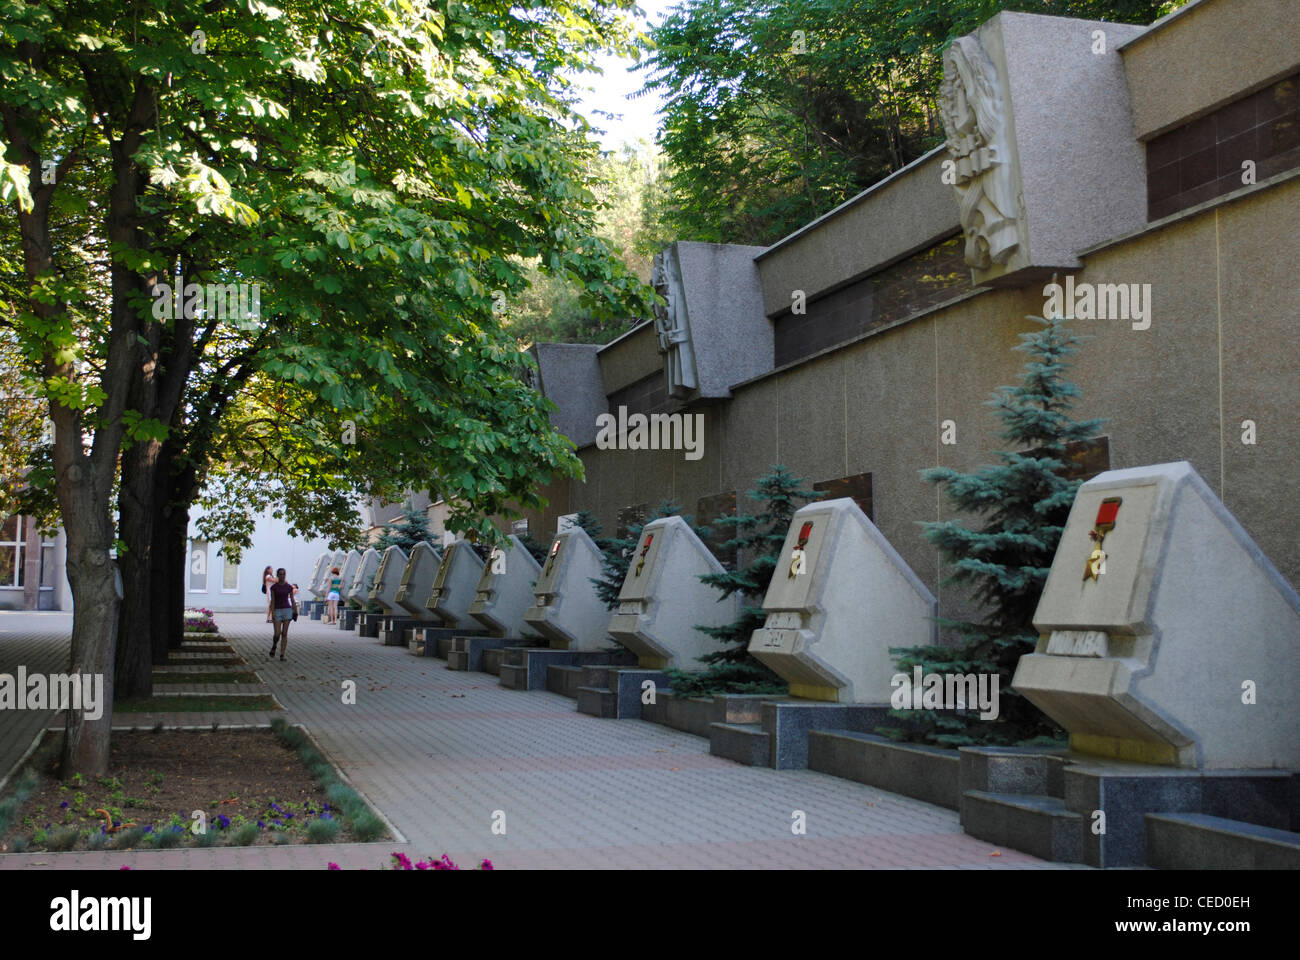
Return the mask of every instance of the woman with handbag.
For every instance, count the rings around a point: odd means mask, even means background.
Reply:
[[[285,661],[289,624],[297,618],[297,606],[292,585],[286,581],[284,568],[279,568],[276,572],[276,579],[270,586],[268,592],[274,612],[273,642],[269,656],[274,659],[278,645],[280,648],[280,660]]]

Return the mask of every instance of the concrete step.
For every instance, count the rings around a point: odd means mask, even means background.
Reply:
[[[483,652],[480,667],[481,671],[492,675],[500,675],[505,650],[501,649],[488,649]]]
[[[771,766],[770,753],[771,736],[763,730],[760,724],[741,724],[713,722],[710,726],[710,754],[727,758],[745,765],[765,767]]]
[[[511,689],[527,690],[528,674],[527,666],[523,664],[503,663],[499,667],[499,681],[501,686]]]
[[[1045,795],[1004,794],[967,790],[962,795],[963,825],[966,834],[988,842],[1024,852],[1049,861],[1066,862],[1083,862],[1084,833],[1087,827],[1083,816],[1067,809],[1061,799]]]
[[[808,731],[808,769],[862,783],[952,809],[959,809],[961,793],[961,770],[959,752],[927,745],[893,742],[882,736],[841,729],[815,730]]]
[[[565,664],[551,665],[546,666],[546,688],[550,691],[572,699],[577,699],[579,689],[584,683],[586,672],[586,666]]]
[[[1167,869],[1224,870],[1233,869],[1300,869],[1300,833],[1292,832],[1199,813],[1149,813],[1145,816],[1148,867]]]
[[[617,717],[617,700],[615,692],[607,688],[601,688],[583,685],[577,688],[577,708],[578,712],[602,718],[612,719]]]

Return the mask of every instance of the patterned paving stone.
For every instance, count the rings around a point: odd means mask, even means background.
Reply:
[[[931,868],[1015,869],[1060,867],[1014,851],[997,849],[962,833],[955,812],[824,774],[747,767],[709,755],[707,740],[647,722],[605,720],[577,713],[574,701],[549,693],[503,689],[492,675],[448,671],[441,659],[412,657],[406,650],[303,618],[290,629],[287,662],[266,658],[270,631],[263,614],[219,615],[222,636],[257,670],[292,722],[303,723],[348,777],[405,836],[409,856],[447,853],[464,867],[488,856],[499,868]],[[394,844],[373,844],[94,854],[0,856],[0,869],[31,869],[40,863],[114,868],[129,858],[138,867],[203,865],[207,868],[313,866],[378,867]],[[21,656],[53,663],[67,643],[66,634],[14,614],[1,624],[0,665]],[[270,715],[226,713],[221,722],[266,723]],[[795,810],[806,815],[806,835],[791,832]]]

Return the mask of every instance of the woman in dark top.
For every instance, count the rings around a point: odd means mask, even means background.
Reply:
[[[280,660],[284,661],[287,648],[288,629],[297,612],[296,603],[293,594],[293,585],[286,581],[286,570],[280,567],[276,572],[276,579],[270,586],[268,591],[272,608],[274,612],[273,642],[269,656],[274,659],[277,644],[280,648]]]

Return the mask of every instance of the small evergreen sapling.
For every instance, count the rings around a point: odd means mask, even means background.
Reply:
[[[708,695],[715,693],[784,693],[788,688],[786,682],[747,652],[751,635],[766,622],[761,605],[794,514],[803,501],[818,499],[819,493],[802,489],[802,479],[794,477],[783,465],[775,465],[746,496],[762,505],[757,513],[719,518],[713,523],[734,533],[721,549],[727,553],[738,551],[739,568],[701,577],[702,581],[718,589],[724,598],[740,593],[742,610],[735,621],[722,627],[698,628],[721,643],[722,648],[699,658],[709,666],[703,673],[669,672],[671,690],[678,696]]]
[[[427,514],[421,510],[406,509],[397,523],[386,524],[373,547],[381,554],[391,546],[397,545],[408,555],[419,542],[433,542],[433,535],[429,528]]]
[[[989,673],[999,675],[999,718],[985,721],[949,710],[890,710],[890,715],[903,722],[878,731],[891,737],[954,747],[969,744],[1011,744],[1060,739],[1062,731],[1010,686],[1019,657],[1034,650],[1038,637],[1031,622],[1080,480],[1067,478],[1066,445],[1094,437],[1104,420],[1075,421],[1068,414],[1081,390],[1064,376],[1080,341],[1058,318],[1029,317],[1043,329],[1021,335],[1015,350],[1028,355],[1018,387],[1002,387],[988,403],[1002,422],[1001,438],[1020,452],[997,452],[1000,463],[967,474],[948,468],[931,468],[921,474],[927,482],[943,485],[950,501],[959,512],[983,519],[975,529],[956,521],[925,522],[925,535],[954,571],[943,583],[974,587],[973,598],[988,611],[982,623],[939,618],[940,628],[955,631],[962,639],[961,645],[893,648],[901,671],[909,675],[917,665],[926,673]]]

